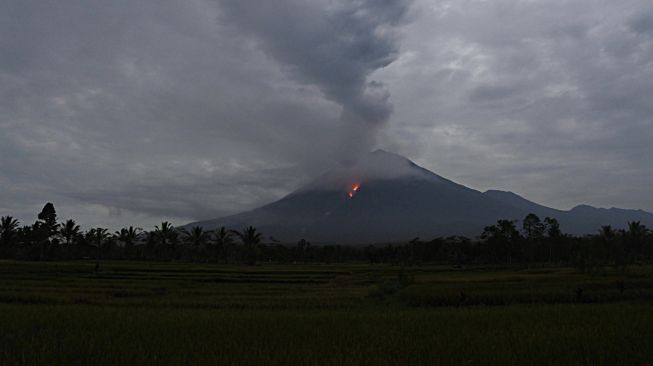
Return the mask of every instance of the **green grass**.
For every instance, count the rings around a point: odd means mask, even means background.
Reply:
[[[599,276],[582,275],[566,268],[462,270],[439,266],[405,268],[367,265],[261,266],[250,267],[124,262],[105,263],[100,274],[93,273],[93,262],[50,263],[0,262],[0,365],[25,365],[244,364],[289,365],[299,364],[348,365],[448,364],[457,365],[499,364],[568,365],[589,364],[616,365],[652,364],[653,352],[653,307],[651,301],[653,267],[632,268],[627,275],[607,274]],[[619,292],[618,281],[625,282],[625,292]]]

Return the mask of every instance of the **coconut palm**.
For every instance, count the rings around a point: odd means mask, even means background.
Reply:
[[[114,233],[114,238],[124,244],[125,253],[127,257],[131,258],[133,250],[134,244],[141,239],[142,235],[142,228],[134,228],[133,226],[129,226],[131,227],[119,229],[121,230]]]
[[[639,221],[632,222],[628,222],[627,225],[628,226],[627,231],[627,235],[633,240],[639,242],[643,241],[649,233],[649,229]]]
[[[134,243],[140,239],[142,232],[142,228],[134,228],[132,225],[128,228],[122,228],[120,231],[116,231],[114,235],[117,239],[125,244],[125,248],[129,248],[133,247]]]
[[[257,231],[253,226],[249,226],[241,231],[232,231],[240,240],[243,245],[247,263],[250,264],[255,264],[258,247],[261,241],[263,234]]]
[[[3,246],[7,246],[11,244],[13,240],[17,235],[19,226],[19,221],[11,216],[5,216],[0,218],[0,244]]]
[[[259,232],[252,226],[248,226],[250,227],[245,228],[241,231],[232,231],[241,241],[243,245],[250,246],[255,246],[259,244],[263,235],[263,234]]]
[[[0,258],[5,256],[8,247],[12,245],[19,232],[19,221],[11,216],[5,216],[0,219]]]
[[[145,231],[143,234],[143,240],[145,244],[144,253],[147,257],[149,257],[155,255],[155,251],[157,244],[157,236],[155,232],[156,231]]]
[[[61,238],[65,240],[66,245],[70,245],[80,234],[80,226],[76,224],[75,220],[69,219],[58,228],[58,234]]]
[[[209,237],[209,233],[205,232],[202,227],[198,226],[194,226],[196,227],[192,227],[190,231],[184,229],[180,231],[185,235],[185,241],[190,244],[195,245],[193,246],[198,247],[206,243],[206,242]]]
[[[219,228],[221,229],[216,230],[213,234],[213,242],[215,249],[215,255],[216,263],[219,259],[220,254],[226,252],[233,243],[233,238],[232,233],[234,232],[228,230],[224,227]]]
[[[87,234],[87,237],[91,239],[93,243],[97,246],[96,262],[95,271],[99,271],[100,265],[101,254],[101,250],[102,246],[106,241],[111,236],[106,228],[99,228],[99,227],[90,230]]]
[[[175,238],[176,234],[175,228],[170,222],[165,221],[159,226],[155,226],[154,235],[158,240],[161,245],[165,247],[168,244],[173,242]]]
[[[645,239],[648,235],[649,229],[638,221],[627,222],[627,230],[624,235],[627,241],[628,248],[634,258],[641,259],[644,251],[644,243]]]

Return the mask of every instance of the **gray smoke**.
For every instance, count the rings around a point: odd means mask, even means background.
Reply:
[[[374,143],[374,137],[378,128],[388,121],[393,109],[389,101],[389,93],[381,82],[368,80],[371,73],[386,66],[396,59],[398,51],[393,32],[394,28],[404,17],[410,1],[402,0],[333,0],[325,1],[291,0],[261,1],[219,0],[222,12],[221,23],[235,26],[239,31],[255,36],[266,53],[287,67],[292,76],[302,83],[317,86],[326,98],[342,106],[341,118],[345,127],[342,150],[344,156],[355,155],[363,151],[369,151]]]

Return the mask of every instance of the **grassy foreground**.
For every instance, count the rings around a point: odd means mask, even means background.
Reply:
[[[652,364],[653,352],[653,303],[649,301],[653,270],[644,266],[631,270],[628,275],[585,276],[566,269],[511,269],[457,270],[445,267],[416,267],[403,270],[399,267],[362,265],[237,267],[117,262],[106,264],[100,274],[93,274],[93,263],[32,263],[0,262],[0,365],[29,364],[39,365],[226,364],[292,365],[297,364],[348,365],[461,364],[605,364]]]

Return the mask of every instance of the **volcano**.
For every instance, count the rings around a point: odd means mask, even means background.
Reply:
[[[237,229],[251,225],[266,235],[286,243],[294,242],[303,238],[315,243],[348,244],[383,243],[409,240],[416,237],[427,239],[441,236],[462,235],[470,237],[479,236],[485,226],[493,224],[499,219],[521,220],[529,213],[535,213],[542,219],[547,216],[557,218],[564,232],[574,234],[596,233],[601,225],[611,225],[616,228],[624,227],[628,221],[639,221],[649,227],[653,226],[653,214],[641,210],[605,209],[581,205],[568,211],[558,210],[540,205],[511,192],[492,190],[481,192],[449,180],[419,166],[404,157],[380,150],[365,155],[357,163],[332,170],[277,201],[247,212],[212,220],[191,223],[185,226],[200,226],[207,230],[222,227]]]

